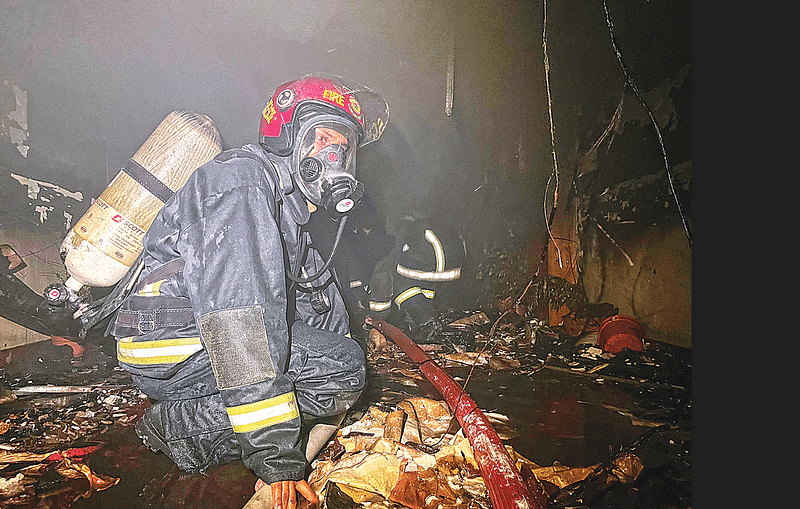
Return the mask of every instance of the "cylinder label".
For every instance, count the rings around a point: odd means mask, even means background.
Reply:
[[[126,265],[131,266],[142,250],[142,240],[146,231],[120,213],[98,197],[75,226],[74,231],[104,253]]]

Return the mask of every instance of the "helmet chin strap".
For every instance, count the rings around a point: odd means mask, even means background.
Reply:
[[[330,265],[339,243],[348,217],[347,215],[343,215],[339,221],[337,232],[329,257],[320,270],[310,276],[304,278],[293,274],[290,270],[286,270],[287,277],[291,280],[297,283],[310,283],[320,278]]]

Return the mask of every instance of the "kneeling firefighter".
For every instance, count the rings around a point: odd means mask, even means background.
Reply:
[[[364,187],[355,179],[356,149],[380,138],[388,118],[388,105],[378,94],[334,76],[310,75],[278,86],[262,113],[259,143],[227,150],[197,169],[159,212],[145,236],[139,263],[120,281],[106,302],[122,302],[107,330],[116,338],[118,360],[153,403],[136,426],[137,433],[152,450],[165,452],[184,472],[201,472],[224,462],[241,459],[259,478],[257,495],[280,507],[295,503],[298,492],[310,501],[316,497],[305,480],[307,466],[338,428],[347,409],[355,403],[365,383],[365,357],[362,348],[349,335],[348,314],[328,268],[330,264],[316,251],[304,226],[320,206],[338,220],[330,224],[340,237],[350,210],[357,204]]]
[[[421,343],[435,343],[442,328],[442,315],[448,302],[459,297],[457,284],[467,255],[464,239],[455,227],[440,224],[426,217],[409,217],[404,219],[397,244],[390,254],[376,266],[370,281],[369,310],[373,318],[399,322],[412,338]]]

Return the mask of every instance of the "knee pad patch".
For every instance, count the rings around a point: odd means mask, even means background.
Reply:
[[[214,371],[220,390],[228,389],[260,382],[276,377],[274,365],[270,354],[266,328],[264,324],[261,306],[251,306],[210,312],[198,318],[197,323]]]

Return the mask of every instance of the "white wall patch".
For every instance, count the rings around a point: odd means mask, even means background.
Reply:
[[[8,125],[8,133],[11,142],[16,145],[17,149],[23,157],[27,157],[28,152],[30,147],[24,143],[28,136],[27,105],[28,93],[15,85],[11,85],[15,100],[15,109],[6,115],[8,119],[16,123],[18,126]],[[9,86],[7,80],[4,85]]]
[[[48,213],[55,210],[56,206],[61,209],[62,198],[69,198],[78,201],[83,201],[83,196],[81,192],[73,192],[65,189],[58,185],[29,178],[18,175],[11,172],[11,177],[15,179],[27,189],[27,196],[31,201],[30,205],[34,206],[39,222],[43,224],[48,217]],[[72,215],[65,209],[63,213],[65,221],[65,232],[71,228]],[[71,205],[65,200],[63,200],[64,208],[69,208]],[[60,212],[56,212],[57,217]]]
[[[35,211],[39,214],[39,219],[40,223],[44,223],[44,222],[47,218],[47,214],[48,212],[53,210],[53,207],[49,207],[41,205],[35,207]]]
[[[71,192],[55,184],[39,181],[11,173],[11,177],[28,187],[28,196],[33,199],[37,199],[40,191],[42,187],[49,188],[65,197],[80,201],[84,200],[81,192]]]

